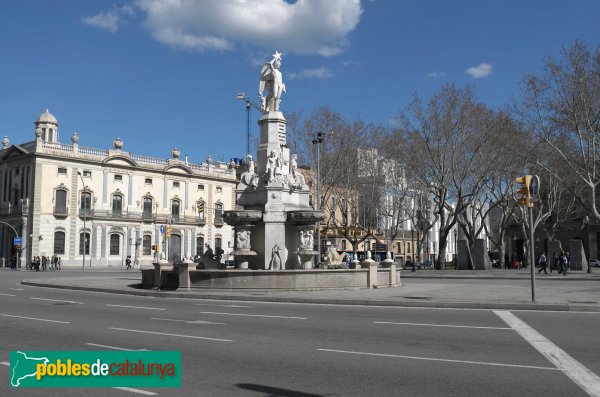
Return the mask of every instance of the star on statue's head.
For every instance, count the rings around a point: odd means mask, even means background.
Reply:
[[[282,53],[281,53],[276,50],[275,54],[271,55],[273,56],[273,61],[277,61],[277,60],[281,61]]]

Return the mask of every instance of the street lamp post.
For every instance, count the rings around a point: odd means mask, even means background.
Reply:
[[[321,208],[320,181],[320,160],[321,144],[326,137],[333,134],[333,131],[327,134],[319,131],[319,132],[314,133],[314,137],[311,144],[317,144],[317,168],[316,191],[316,201],[315,208],[318,212]],[[321,242],[320,225],[320,221],[318,221],[317,224],[317,267],[319,266],[321,257]]]
[[[83,219],[84,223],[83,228],[84,229],[83,236],[83,250],[82,267],[82,271],[85,271],[85,256],[87,245],[87,231],[86,226],[88,206],[87,201],[87,197],[86,199],[83,193],[81,195],[81,199],[83,200],[85,199]],[[86,189],[86,188],[85,184],[83,180],[81,172],[78,171],[77,174],[79,175],[82,182],[82,187],[84,193]]]
[[[591,266],[589,262],[591,252],[589,244],[589,227],[590,221],[589,216],[585,216],[583,220],[583,224],[585,227],[585,240],[583,240],[587,243],[584,245],[584,254],[585,252],[585,247],[587,244],[588,250],[587,258],[588,264],[587,273],[591,273]]]

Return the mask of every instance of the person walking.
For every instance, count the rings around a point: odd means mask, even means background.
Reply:
[[[563,275],[564,276],[566,276],[567,275],[568,263],[567,255],[563,252],[561,254],[560,260],[559,258],[561,271]]]
[[[542,253],[539,259],[539,263],[540,269],[538,272],[539,273],[543,272],[541,271],[543,270],[545,274],[549,274],[548,273],[546,270],[547,261],[546,260],[545,252],[542,252]]]
[[[126,269],[129,270],[131,269],[131,261],[130,256],[127,256],[125,263],[126,261]]]

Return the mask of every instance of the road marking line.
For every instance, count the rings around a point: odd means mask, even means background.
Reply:
[[[422,326],[441,327],[462,328],[483,329],[506,330],[513,330],[509,327],[496,327],[474,326],[448,325],[440,324],[416,323],[389,322],[384,322],[374,321],[373,324],[381,324],[404,325]]]
[[[131,351],[150,351],[147,349],[133,349],[123,348],[112,346],[99,344],[89,343],[85,343],[85,344],[90,346],[99,347],[116,350]]]
[[[1,296],[7,296],[14,297],[17,295],[12,294],[0,293]]]
[[[249,314],[233,313],[211,312],[200,312],[200,314],[211,314],[220,315],[239,316],[252,317],[273,318],[295,319],[307,320],[303,317],[276,316],[274,315],[265,315]]]
[[[81,302],[71,301],[65,300],[61,300],[44,298],[30,297],[30,299],[37,300],[47,301],[62,302],[76,304],[84,304]]]
[[[536,349],[560,370],[591,396],[600,396],[600,377],[579,362],[527,324],[521,320],[509,311],[493,311],[530,344]]]
[[[193,304],[196,306],[208,306],[219,307],[238,308],[253,308],[253,306],[237,305],[231,304],[227,305],[209,304]]]
[[[153,331],[149,331],[129,329],[111,327],[108,329],[130,332],[143,333],[160,335],[169,336],[181,337],[186,338],[199,339],[216,341],[229,342],[233,342],[233,340],[213,338],[197,336],[166,333],[157,332]]]
[[[444,362],[468,364],[483,365],[507,367],[526,368],[531,369],[554,370],[558,369],[554,367],[544,367],[524,365],[512,364],[497,363],[473,361],[432,358],[411,356],[396,355],[390,354],[385,354],[362,352],[349,351],[328,349],[316,349],[319,351],[339,353],[373,356],[395,358],[411,359],[415,360],[436,361]]]
[[[6,289],[18,291],[22,291],[25,289],[21,288],[8,288]]]
[[[191,324],[195,324],[220,325],[225,325],[225,323],[215,322],[206,321],[202,320],[186,320],[176,319],[156,318],[150,318],[153,320],[166,321],[183,322]]]
[[[8,362],[0,362],[0,365],[10,366],[10,363]]]
[[[135,306],[119,305],[110,304],[106,304],[106,306],[112,307],[131,308],[137,309],[154,310],[167,310],[164,308],[144,307]]]
[[[30,317],[20,316],[5,314],[0,313],[0,316],[10,317],[17,318],[33,320],[40,321],[50,322],[59,323],[68,324],[71,322],[65,321],[53,320],[37,318]]]
[[[145,395],[156,395],[156,393],[148,391],[137,389],[126,387],[114,387],[114,389],[117,389]]]

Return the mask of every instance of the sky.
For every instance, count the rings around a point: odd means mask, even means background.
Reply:
[[[283,53],[281,70],[287,91],[282,97],[282,113],[301,112],[306,116],[323,105],[351,120],[358,119],[389,126],[400,111],[404,110],[415,94],[427,98],[446,84],[471,85],[480,101],[498,110],[519,94],[521,81],[528,72],[539,73],[547,56],[559,56],[561,49],[580,39],[594,50],[600,45],[600,0],[452,0],[261,0],[89,0],[3,0],[0,9],[0,136],[8,136],[12,145],[34,140],[34,120],[47,109],[58,119],[61,143],[69,143],[72,132],[78,132],[80,146],[109,149],[117,136],[124,141],[124,151],[167,159],[175,146],[194,163],[204,162],[208,156],[223,161],[246,155],[246,107],[236,96],[241,91],[257,103],[260,67],[277,51]],[[257,139],[259,111],[251,110],[251,135]]]

